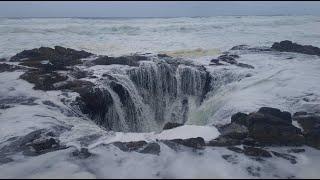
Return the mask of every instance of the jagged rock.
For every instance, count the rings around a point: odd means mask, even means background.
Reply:
[[[75,80],[71,81],[67,81],[60,83],[61,84],[55,86],[55,90],[56,89],[64,90],[63,89],[71,90],[80,94],[81,95],[88,93],[91,89],[92,90],[95,85],[92,82],[83,80]]]
[[[238,153],[243,153],[244,151],[244,150],[238,147],[230,146],[232,147],[227,147],[227,149]]]
[[[229,50],[246,50],[250,47],[247,45],[238,45],[233,47]]]
[[[0,165],[8,163],[13,161],[13,159],[11,158],[5,157],[1,157],[0,155]]]
[[[269,107],[261,107],[258,111],[258,113],[261,113],[265,115],[272,115],[272,116],[280,118],[279,120],[284,120],[289,124],[293,123],[292,122],[292,118],[290,113],[285,111],[283,111],[283,112],[278,109]]]
[[[226,62],[230,64],[237,64],[237,62],[234,57],[226,54],[220,56],[219,55],[218,60]]]
[[[198,138],[181,139],[164,140],[163,142],[168,145],[168,141],[169,143],[170,144],[170,142],[173,143],[189,147],[196,149],[203,149],[205,146],[206,145],[204,139],[200,137],[196,137]],[[170,146],[169,144],[169,148]]]
[[[91,134],[93,135],[89,135],[83,136],[77,139],[77,141],[81,144],[79,145],[84,146],[86,147],[93,143],[94,142],[102,136],[101,134]]]
[[[48,135],[48,130],[44,129],[40,129],[35,131],[31,132],[24,136],[11,138],[7,140],[8,144],[8,145],[3,146],[0,150],[0,154],[4,157],[15,154],[16,153],[21,152],[25,155],[30,156],[35,156],[62,149],[68,148],[69,147],[60,144],[58,140]],[[59,134],[59,132],[55,132],[55,134]]]
[[[78,149],[72,152],[72,156],[77,157],[81,159],[85,159],[91,156],[92,155],[87,148],[81,148],[80,151]]]
[[[259,148],[252,147],[248,146],[244,146],[244,154],[248,156],[263,157],[272,157],[272,155],[267,151],[263,149]]]
[[[13,72],[13,71],[25,69],[25,68],[19,66],[7,64],[5,63],[0,63],[0,73],[5,72]]]
[[[249,128],[249,136],[253,138],[255,140],[261,143],[263,143],[271,145],[300,145],[304,144],[304,138],[300,129],[292,125],[274,124],[273,123],[268,121],[269,120],[265,118],[266,122],[260,121],[252,123],[252,124]]]
[[[150,154],[159,155],[160,153],[160,145],[157,143],[148,143],[143,149],[139,151],[139,153]]]
[[[312,55],[316,55],[320,56],[320,48],[309,45],[301,45],[288,40],[284,40],[286,41],[276,42],[272,45],[271,49],[282,52],[293,52],[307,54]]]
[[[85,78],[86,77],[90,76],[89,72],[82,70],[78,68],[73,68],[73,69],[70,73],[70,75],[77,79]]]
[[[206,145],[207,146],[215,146],[219,147],[232,146],[240,145],[242,142],[241,140],[237,139],[235,139],[231,138],[220,136],[219,137],[213,140],[209,141]]]
[[[93,54],[83,51],[78,51],[73,49],[61,47],[62,46],[55,46],[54,48],[44,47],[29,50],[25,50],[21,52],[10,58],[10,61],[20,61],[22,65],[33,67],[56,70],[57,69],[65,69],[66,66],[70,66],[74,65],[79,64],[81,63],[80,59],[85,58],[86,58],[92,55]]]
[[[209,142],[208,145],[215,146],[229,146],[243,144],[253,146],[270,146],[268,145],[284,146],[288,145],[293,146],[300,146],[305,143],[305,139],[300,129],[292,125],[291,113],[284,111],[280,111],[279,109],[267,107],[262,107],[256,112],[251,113],[248,115],[240,112],[235,114],[231,117],[231,124],[228,124],[219,128],[221,135],[216,139]],[[309,136],[309,139],[315,139],[311,137],[316,137],[317,136],[314,134]],[[315,142],[314,140],[310,140],[310,142]]]
[[[264,108],[260,108],[258,112],[249,114],[250,115],[246,118],[248,122],[249,136],[260,143],[263,143],[271,145],[302,145],[304,142],[304,138],[300,129],[292,125],[291,115],[287,112],[282,112],[278,109],[266,107],[262,107]]]
[[[169,122],[165,124],[163,128],[163,130],[172,129],[183,125],[184,124],[176,123]]]
[[[4,62],[7,61],[6,58],[0,58],[0,62]]]
[[[221,135],[222,136],[235,139],[243,139],[247,137],[248,135],[248,128],[245,126],[236,123],[233,123],[226,125],[219,128]]]
[[[250,166],[246,168],[247,172],[252,176],[256,177],[260,177],[261,175],[260,174],[261,168],[259,167]]]
[[[139,55],[131,55],[133,56],[129,56],[111,57],[105,56],[99,57],[91,62],[94,64],[97,65],[109,65],[116,64],[132,66],[139,66],[139,61],[148,60],[148,57]]]
[[[54,90],[56,89],[54,85],[55,83],[67,80],[68,78],[67,76],[60,74],[56,72],[44,73],[40,71],[36,70],[31,70],[33,71],[29,71],[21,75],[20,78],[29,82],[35,84],[34,89],[41,90],[46,90],[44,91],[50,90]]]
[[[0,109],[7,109],[13,107],[13,106],[5,104],[0,104]]]
[[[126,152],[131,151],[137,151],[146,145],[147,145],[147,142],[143,141],[136,141],[132,142],[117,142],[111,143],[120,149],[121,150]]]
[[[278,157],[285,159],[289,161],[293,164],[296,164],[297,163],[296,158],[295,156],[289,154],[281,153],[273,151],[271,151],[272,153],[273,154]]]
[[[157,54],[157,56],[161,58],[170,57],[169,55],[165,54]]]
[[[53,138],[49,138],[47,139],[37,139],[29,143],[27,143],[27,146],[32,147],[33,151],[38,155],[38,154],[42,154],[53,151],[57,150],[62,149],[58,141]]]
[[[303,129],[303,133],[305,138],[306,144],[312,147],[320,149],[320,116],[303,112],[298,112],[300,113],[295,113],[293,119],[298,122],[298,123]]]
[[[294,113],[293,118],[299,116],[303,115],[307,115],[308,113],[303,111],[299,111],[299,112]]]
[[[320,149],[320,129],[314,129],[305,134],[306,144],[310,146],[315,148]]]
[[[237,113],[233,115],[232,115],[231,119],[231,123],[236,123],[241,125],[248,126],[249,123],[248,123],[247,119],[248,115],[244,113],[239,112]]]
[[[298,122],[301,127],[303,128],[305,134],[306,133],[307,133],[313,130],[314,129],[319,129],[320,127],[320,116],[316,115],[306,115],[302,114],[304,115],[296,115],[294,116],[294,120]]]
[[[222,155],[222,158],[226,160],[228,162],[232,164],[238,164],[238,160],[236,155]]]

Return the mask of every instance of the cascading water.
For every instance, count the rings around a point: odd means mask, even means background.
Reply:
[[[139,66],[129,68],[124,71],[112,72],[106,72],[98,82],[98,85],[92,93],[91,98],[98,98],[98,103],[92,106],[85,104],[82,108],[96,123],[111,130],[129,132],[142,132],[158,130],[162,128],[166,122],[186,123],[188,120],[190,109],[199,106],[207,94],[210,90],[210,84],[212,78],[203,66],[198,66],[186,63],[168,61],[156,58],[151,60],[139,62]]]

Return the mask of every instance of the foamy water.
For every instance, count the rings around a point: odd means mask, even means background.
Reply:
[[[25,49],[34,48],[41,46],[52,46],[59,45],[89,51],[97,54],[112,55],[119,55],[140,52],[144,53],[148,52],[175,51],[182,52],[182,51],[199,53],[198,49],[202,49],[205,54],[207,49],[212,54],[212,48],[216,51],[225,51],[235,45],[242,44],[255,45],[270,45],[275,41],[286,39],[298,42],[304,44],[319,45],[320,43],[320,26],[320,17],[316,16],[215,16],[217,17],[181,18],[104,18],[97,19],[83,18],[32,18],[12,19],[0,18],[0,57],[7,57]]]
[[[320,151],[307,147],[305,153],[295,154],[298,164],[291,164],[286,160],[274,157],[260,163],[246,156],[221,148],[212,147],[198,152],[187,150],[176,152],[160,142],[161,150],[159,156],[129,152],[123,152],[113,146],[107,148],[100,145],[116,141],[122,141],[166,139],[200,137],[209,140],[220,135],[213,125],[224,124],[230,121],[230,116],[238,111],[245,112],[255,111],[262,106],[271,106],[293,113],[300,110],[312,111],[320,113],[320,88],[319,81],[320,57],[293,53],[279,53],[275,52],[255,53],[239,52],[239,62],[253,65],[255,69],[240,68],[235,66],[208,66],[210,59],[236,45],[243,44],[254,46],[270,46],[273,42],[287,39],[302,44],[320,46],[320,17],[312,16],[222,16],[220,17],[184,18],[78,19],[80,18],[0,19],[0,57],[9,57],[23,50],[45,46],[53,46],[58,45],[105,55],[121,55],[139,52],[144,53],[166,53],[173,56],[186,58],[205,65],[207,69],[217,80],[216,88],[208,96],[200,107],[191,108],[190,117],[185,126],[161,132],[133,133],[106,131],[90,120],[79,117],[69,117],[58,109],[45,106],[42,101],[49,100],[60,106],[61,110],[71,109],[60,101],[63,96],[61,91],[42,91],[32,89],[33,85],[18,78],[23,72],[5,72],[0,74],[0,98],[11,96],[36,97],[38,105],[31,106],[18,104],[11,108],[0,111],[0,144],[11,137],[24,135],[37,129],[50,128],[55,125],[72,127],[60,136],[59,140],[64,144],[80,148],[79,138],[91,135],[100,135],[98,139],[88,143],[88,148],[94,156],[88,159],[77,159],[70,156],[73,148],[49,153],[34,157],[27,157],[17,154],[12,157],[14,161],[0,166],[0,178],[159,178],[255,178],[247,172],[247,167],[260,167],[260,178],[319,178]],[[98,78],[107,71],[115,70],[122,71],[123,66],[118,65],[110,66],[94,66],[90,68]],[[228,154],[236,158],[237,164],[229,163],[221,157]],[[272,149],[281,152],[287,152],[288,147]],[[75,98],[77,94],[73,93],[68,98]],[[249,73],[251,77],[242,78]]]

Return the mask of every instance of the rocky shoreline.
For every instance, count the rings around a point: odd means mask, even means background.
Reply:
[[[262,107],[255,112],[247,113],[238,112],[231,117],[231,123],[217,127],[221,135],[217,138],[206,142],[202,137],[182,139],[158,140],[150,142],[144,141],[121,142],[119,141],[101,145],[104,146],[114,146],[125,152],[133,152],[156,155],[161,154],[161,145],[165,145],[178,152],[183,148],[190,148],[195,151],[200,151],[207,148],[222,147],[236,153],[251,157],[260,162],[265,158],[275,157],[284,159],[293,164],[297,164],[297,158],[292,154],[305,153],[304,145],[320,150],[320,115],[307,112],[297,112],[293,114],[270,107]],[[87,52],[57,46],[53,48],[44,47],[23,51],[10,58],[9,62],[1,59],[0,68],[0,73],[19,71],[25,72],[19,78],[35,85],[33,89],[45,91],[58,90],[75,92],[80,95],[73,104],[80,108],[83,114],[87,114],[94,121],[105,116],[104,112],[114,103],[111,94],[100,89],[93,82],[85,79],[99,79],[90,72],[81,69],[76,65],[82,65],[88,68],[99,65],[125,65],[129,67],[138,68],[141,61],[152,61],[153,57],[145,55],[136,55],[116,57],[100,56]],[[15,153],[21,153],[27,156],[38,156],[46,153],[75,147],[59,143],[59,134],[69,130],[67,128],[58,126],[53,129],[42,129],[34,131],[22,137],[15,137],[8,139],[0,149],[0,165],[14,161],[9,157]],[[253,48],[243,45],[233,47],[230,51],[212,60],[210,65],[214,66],[233,65],[243,68],[255,69],[252,65],[237,62],[239,55],[233,52],[238,50],[261,51],[293,52],[320,56],[320,49],[316,47],[299,45],[290,41],[282,41],[274,44],[269,48]],[[182,71],[182,78],[186,77],[193,73],[200,78],[192,81],[185,79],[189,84],[184,84],[183,97],[196,96],[200,103],[211,89],[210,83],[213,79],[206,70],[205,66],[200,66],[187,62],[183,62],[187,66],[191,67],[193,71]],[[132,98],[126,88],[121,83],[108,74],[102,76],[111,80],[110,87],[120,98],[122,104],[132,104]],[[157,55],[160,60],[157,65],[168,74],[178,72],[178,66],[180,62],[176,59],[163,54]],[[148,90],[147,95],[151,92],[158,95],[157,87],[138,80],[141,75],[134,72],[134,77],[131,73],[133,82]],[[165,80],[172,83],[167,86],[161,86],[163,95],[171,95],[170,97],[177,98],[178,93],[169,86],[174,85],[172,76],[167,75]],[[71,156],[85,159],[95,155],[87,146],[72,152]],[[171,122],[161,122],[163,131],[183,126],[185,121],[177,121]],[[281,153],[270,149],[270,147],[290,147],[287,153]],[[114,127],[110,120],[95,122],[99,125],[106,127]],[[188,89],[190,85],[194,86],[195,81],[200,81],[201,90],[197,91]],[[233,155],[226,154],[221,157],[230,163],[236,163]],[[11,108],[10,103],[2,99],[0,103],[0,109],[6,109]],[[186,98],[181,101],[183,108],[182,116],[186,112],[188,99]],[[136,116],[129,108],[135,106],[129,106],[125,110],[128,115]],[[28,105],[32,104],[34,100],[24,99],[23,103]],[[254,171],[249,168],[248,172],[255,176]],[[86,61],[85,58],[93,58],[94,60]],[[164,112],[156,111],[159,115]],[[158,103],[156,107],[163,106]],[[133,131],[139,131],[136,127]],[[138,69],[139,73],[144,70]],[[171,67],[166,69],[167,65]]]

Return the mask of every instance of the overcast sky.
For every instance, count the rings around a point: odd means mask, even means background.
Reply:
[[[196,1],[192,2],[184,1],[159,2],[155,1],[146,2],[148,1],[125,2],[117,1],[86,2],[82,1],[77,2],[73,1],[55,2],[22,2],[6,2],[0,1],[0,17],[169,17],[190,16],[188,17],[201,16],[228,15],[320,15],[320,2],[314,1],[299,1],[301,2],[293,1],[269,1],[263,2],[259,1],[253,2],[255,1],[217,1],[201,1],[203,2]]]

